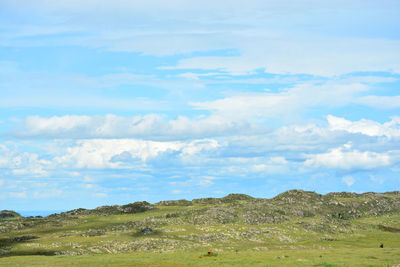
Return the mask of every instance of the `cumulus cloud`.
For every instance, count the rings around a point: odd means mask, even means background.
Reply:
[[[347,170],[369,170],[381,167],[389,166],[395,162],[396,157],[393,156],[393,152],[382,153],[378,153],[369,151],[360,151],[356,149],[352,150],[349,146],[345,145],[345,146],[337,148],[332,149],[326,153],[314,154],[306,155],[307,159],[304,163],[306,167],[307,166],[318,168],[329,168]]]
[[[55,171],[73,179],[84,176],[86,184],[91,184],[96,181],[88,171],[96,171],[104,169],[126,171],[135,171],[143,173],[161,173],[171,175],[194,173],[204,178],[206,174],[212,176],[240,174],[253,175],[284,174],[311,172],[321,168],[347,171],[372,170],[384,167],[394,167],[400,160],[400,151],[396,141],[398,125],[396,118],[386,123],[380,123],[368,120],[352,121],[330,115],[326,118],[328,123],[290,125],[251,134],[234,133],[238,135],[222,136],[218,138],[207,138],[191,140],[168,141],[120,138],[100,138],[54,141],[44,141],[42,150],[31,151],[36,149],[23,146],[17,149],[17,145],[0,145],[0,165],[2,172],[12,176],[35,177],[52,176]],[[211,184],[212,179],[203,179],[202,185]],[[51,125],[55,129],[65,129],[69,127]],[[114,177],[123,178],[124,174],[113,173]],[[85,125],[73,122],[71,128]],[[39,129],[45,129],[47,124],[39,124]],[[126,119],[117,116],[117,121]],[[56,125],[60,117],[55,120]],[[68,117],[67,122],[72,120]],[[391,138],[380,138],[386,136]]]
[[[392,117],[392,120],[388,122],[382,124],[378,122],[370,120],[362,119],[358,121],[350,121],[343,118],[337,117],[328,114],[327,119],[330,130],[334,131],[338,130],[345,131],[352,133],[359,133],[370,136],[385,136],[390,138],[393,137],[400,137],[400,117]]]
[[[161,115],[151,114],[141,116],[141,115],[129,118],[109,114],[105,116],[77,116],[71,115],[47,117],[33,116],[28,116],[24,121],[21,129],[14,132],[14,136],[25,138],[39,137],[44,138],[77,138],[81,139],[86,138],[124,138],[129,137],[155,140],[191,139],[202,138],[210,136],[229,135],[238,131],[249,131],[251,126],[243,121],[235,121],[214,115],[192,119],[184,116],[180,116],[174,120],[166,121]]]
[[[218,147],[218,143],[214,140],[197,140],[189,142],[162,142],[128,139],[94,139],[90,140],[78,140],[75,145],[67,148],[65,154],[54,158],[54,162],[61,166],[81,168],[131,168],[146,169],[146,163],[153,161],[166,152],[171,151],[176,151],[183,157],[190,157],[205,150],[209,150]]]
[[[48,135],[61,134],[65,132],[77,131],[81,131],[90,125],[91,117],[87,116],[66,116],[61,116],[63,117],[54,116],[50,118],[42,118],[38,116],[28,116],[25,121],[25,128],[30,130],[30,135],[35,136],[44,136]],[[28,135],[28,133],[20,133],[23,135]]]
[[[54,161],[61,166],[74,166],[78,168],[117,168],[123,166],[123,162],[116,160],[121,154],[123,155],[129,153],[132,158],[136,158],[144,161],[149,157],[154,157],[159,153],[168,149],[178,149],[179,145],[176,143],[164,143],[148,141],[124,139],[95,139],[91,140],[78,140],[75,145],[67,148],[64,155],[54,158]],[[132,161],[129,165],[137,164],[141,165],[139,161]]]
[[[46,176],[49,174],[45,167],[52,163],[45,159],[40,158],[37,153],[33,153],[22,151],[20,151],[16,148],[10,148],[4,145],[0,145],[0,168],[5,168],[10,170],[15,175],[28,175],[34,177],[41,177]]]
[[[266,130],[265,121],[277,119],[284,122],[294,123],[305,113],[312,109],[321,108],[334,109],[340,107],[348,107],[366,97],[361,95],[371,91],[371,85],[364,82],[365,78],[349,79],[344,78],[326,81],[311,81],[298,84],[276,92],[246,93],[239,93],[214,100],[190,103],[193,108],[207,114],[191,118],[184,116],[179,116],[174,119],[168,119],[164,116],[157,114],[138,115],[133,117],[124,117],[111,114],[103,116],[94,116],[70,115],[46,117],[38,116],[28,116],[15,127],[9,134],[19,138],[72,138],[76,139],[97,138],[129,138],[153,140],[172,140],[193,139],[250,134]],[[379,134],[387,136],[399,136],[399,121],[398,117],[393,117],[391,122],[381,125],[377,122],[362,120],[358,122],[350,122],[331,115],[326,117],[332,130],[344,130],[355,133],[359,131],[370,136],[375,136]]]

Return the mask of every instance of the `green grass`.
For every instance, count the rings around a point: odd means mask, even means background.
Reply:
[[[232,251],[220,252],[215,256],[206,256],[207,250],[201,251],[179,251],[167,253],[139,252],[125,254],[107,255],[109,254],[74,256],[30,256],[8,257],[0,259],[0,266],[69,266],[73,265],[78,266],[391,266],[400,262],[400,257],[398,253],[398,249],[392,248],[383,249],[373,248],[358,249],[337,248],[333,249],[298,249],[255,251],[246,250],[244,251]]]

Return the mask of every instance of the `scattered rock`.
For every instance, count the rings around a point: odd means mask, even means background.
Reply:
[[[157,232],[150,228],[144,228],[140,230],[140,233],[144,235],[149,235],[154,234]]]
[[[155,203],[155,205],[166,206],[192,206],[193,204],[192,202],[185,199],[181,199],[179,200],[175,200],[161,201],[157,203]]]

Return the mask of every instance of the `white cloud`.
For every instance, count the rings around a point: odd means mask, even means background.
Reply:
[[[398,123],[396,117],[385,124],[367,120],[351,121],[330,115],[327,119],[328,123],[296,125],[285,126],[274,130],[270,129],[250,134],[243,132],[236,132],[232,135],[211,139],[199,139],[183,141],[154,141],[138,139],[116,138],[109,139],[103,138],[71,140],[44,141],[39,150],[37,146],[28,148],[26,140],[21,140],[14,144],[0,145],[0,164],[3,173],[10,176],[37,177],[47,176],[52,178],[57,172],[57,176],[64,176],[85,184],[95,184],[100,182],[94,172],[103,169],[117,169],[124,173],[114,173],[108,177],[125,178],[125,172],[133,170],[143,173],[134,177],[148,177],[161,171],[169,176],[187,174],[193,172],[202,174],[197,177],[202,177],[206,174],[211,176],[226,175],[257,175],[302,173],[321,168],[344,170],[371,170],[381,167],[392,167],[400,161],[400,153],[395,138],[378,138],[382,136],[398,136]],[[204,178],[203,185],[214,181]],[[15,148],[20,141],[22,152]],[[210,168],[210,172],[199,171]],[[199,184],[201,180],[197,179],[193,182]]]
[[[30,15],[23,24],[16,20],[7,21],[6,30],[1,36],[2,44],[7,46],[48,45],[77,45],[119,51],[132,51],[153,55],[187,54],[197,51],[211,51],[229,49],[238,50],[238,56],[184,58],[174,68],[221,69],[234,73],[246,73],[262,68],[271,73],[305,73],[330,76],[359,71],[380,71],[399,72],[400,66],[399,42],[386,33],[394,30],[398,7],[395,1],[368,1],[368,5],[363,1],[301,1],[230,1],[228,5],[221,1],[203,1],[196,3],[179,0],[159,1],[115,1],[98,3],[98,1],[46,1],[42,0],[3,4],[9,12],[18,13],[26,9],[30,11]],[[370,13],[372,9],[379,20],[371,20]],[[27,37],[45,36],[42,41],[38,37],[27,41]]]
[[[239,48],[241,55],[229,57],[223,56],[206,56],[181,59],[177,66],[169,67],[163,69],[180,69],[184,70],[197,69],[211,71],[216,70],[228,72],[233,75],[238,74],[248,74],[257,69],[265,69],[266,73],[285,74],[309,74],[323,76],[334,76],[353,72],[382,71],[400,73],[399,55],[397,48],[400,44],[398,40],[360,39],[316,37],[310,34],[307,38],[292,35],[292,37],[273,36],[274,34],[259,30],[253,32],[254,36],[243,33],[239,33],[233,38],[234,46]]]
[[[288,163],[288,162],[285,158],[281,156],[276,156],[278,157],[271,157],[269,161],[269,162],[273,164],[277,164],[284,165]]]
[[[342,182],[343,182],[349,186],[349,187],[353,185],[355,183],[355,179],[351,176],[346,176],[342,178]]]
[[[69,175],[73,177],[78,177],[82,175],[78,172],[74,171],[70,172],[68,172]]]
[[[255,164],[251,166],[250,170],[254,172],[259,172],[268,173],[272,174],[285,173],[289,172],[290,165],[294,164],[289,162],[283,157],[279,156],[275,157],[272,157],[263,163]]]
[[[0,167],[6,168],[11,170],[14,175],[28,175],[32,177],[41,177],[46,176],[49,174],[46,170],[46,166],[48,166],[52,163],[50,161],[40,158],[38,154],[34,153],[26,152],[20,152],[15,148],[11,149],[4,145],[0,145]]]
[[[214,184],[214,182],[210,180],[206,179],[199,181],[198,185],[201,186],[208,186]]]
[[[9,193],[10,197],[17,198],[27,198],[27,196],[26,192],[11,192]]]
[[[64,193],[60,190],[52,189],[46,192],[41,192],[35,191],[33,194],[33,198],[54,198],[59,197]]]
[[[200,180],[197,185],[202,186],[209,186],[215,183],[212,181],[216,179],[216,177],[212,176],[202,176]]]
[[[376,183],[383,184],[384,180],[382,177],[375,177],[377,176],[370,174],[372,175],[369,175],[371,181],[375,182]]]
[[[13,95],[4,97],[0,99],[0,105],[3,107],[37,107],[41,108],[45,107],[49,108],[72,108],[76,109],[99,108],[117,110],[142,111],[154,112],[154,110],[161,111],[171,110],[171,108],[166,105],[165,101],[150,100],[146,98],[119,98],[95,96],[81,95],[78,93],[73,95],[71,94],[62,97],[49,91],[48,95],[38,96],[43,92],[36,87],[35,89],[26,90],[24,89],[20,90],[26,92],[26,96]],[[64,92],[69,90],[68,89],[62,89],[58,91]],[[54,84],[55,87],[59,87],[59,84]],[[21,87],[19,83],[15,87]],[[19,79],[24,80],[23,78],[19,77]]]
[[[174,120],[165,121],[162,116],[154,114],[150,114],[143,116],[137,116],[130,118],[121,117],[112,114],[104,116],[54,116],[49,118],[37,116],[28,116],[24,121],[21,129],[14,133],[15,136],[27,138],[29,137],[66,138],[117,138],[130,137],[152,139],[166,139],[168,140],[188,138],[193,139],[209,136],[228,135],[241,130],[249,131],[250,125],[242,121],[235,121],[214,115],[192,119],[182,116]]]
[[[328,114],[327,118],[329,125],[329,129],[332,131],[340,130],[345,131],[352,133],[359,133],[370,136],[386,136],[390,138],[393,137],[400,137],[400,117],[392,117],[392,120],[388,122],[382,124],[378,122],[370,120],[363,119],[354,122],[347,120],[343,118],[337,117]]]
[[[382,167],[389,166],[394,163],[395,159],[389,152],[385,153],[379,153],[368,151],[361,152],[355,149],[353,150],[347,149],[344,147],[340,147],[332,149],[328,152],[319,154],[311,154],[305,155],[308,159],[304,162],[305,166],[313,167],[318,168],[330,168],[348,170],[368,170],[377,168]]]
[[[171,142],[167,143],[126,139],[95,139],[91,140],[78,140],[75,145],[67,148],[65,154],[54,158],[54,161],[61,166],[74,166],[78,168],[114,168],[123,167],[122,163],[118,161],[112,161],[112,158],[125,152],[130,154],[134,158],[144,161],[148,158],[156,156],[160,152],[170,149],[175,150],[179,150],[179,144]],[[139,167],[144,167],[138,162],[133,160],[129,163],[132,167],[135,163]]]
[[[0,144],[0,167],[4,167],[9,165],[9,160],[11,152],[10,151],[5,145]]]
[[[203,151],[207,151],[212,150],[219,147],[220,146],[216,140],[210,139],[206,139],[202,140],[195,140],[191,142],[185,144],[182,148],[182,152],[183,156],[189,156],[197,154]]]
[[[91,121],[91,117],[87,116],[68,116],[61,116],[63,117],[54,116],[50,118],[42,118],[38,116],[28,116],[25,121],[25,127],[29,130],[29,134],[33,136],[38,135],[44,135],[42,134],[48,135],[59,134],[64,132],[68,132],[72,130],[78,131],[83,129],[89,125]],[[21,134],[26,134],[25,132]]]
[[[4,184],[4,180],[2,179],[0,179],[0,187]]]
[[[195,108],[205,110],[211,110],[217,115],[226,118],[239,120],[248,119],[256,117],[263,118],[293,118],[300,112],[304,111],[309,108],[316,107],[340,107],[353,103],[359,93],[367,91],[369,87],[361,83],[347,84],[342,82],[330,81],[322,84],[305,83],[297,85],[282,92],[272,93],[256,93],[236,95],[212,101],[192,103]]]
[[[180,190],[173,190],[172,193],[175,194],[179,194],[183,192]]]
[[[89,140],[78,140],[75,145],[67,148],[65,154],[54,158],[54,162],[65,167],[88,168],[131,168],[146,169],[146,161],[153,160],[167,152],[174,151],[181,153],[183,158],[189,157],[207,150],[215,149],[220,145],[214,140],[196,140],[189,142],[160,142],[140,140],[124,139],[93,139]],[[129,158],[121,158],[121,155],[129,155]]]
[[[206,77],[213,76],[220,77],[225,75],[225,73],[218,72],[204,73],[197,73],[188,72],[177,75],[180,77],[183,77],[190,80],[200,80],[201,77]],[[210,80],[206,82],[211,82],[212,84],[212,80]],[[228,82],[229,84],[229,81],[225,81]]]
[[[94,193],[90,195],[94,197],[103,198],[107,197],[109,196],[105,193]]]
[[[83,182],[94,182],[95,180],[93,177],[85,176],[83,180]]]

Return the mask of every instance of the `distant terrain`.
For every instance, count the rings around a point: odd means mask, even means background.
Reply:
[[[231,194],[222,198],[206,198],[189,200],[177,200],[163,201],[153,204],[146,202],[137,202],[120,206],[103,206],[92,210],[78,209],[43,217],[23,217],[12,211],[0,211],[0,266],[62,266],[71,265],[94,266],[299,266],[400,266],[400,191],[381,193],[331,193],[324,195],[302,190],[290,190],[270,199],[255,198],[242,194]]]

